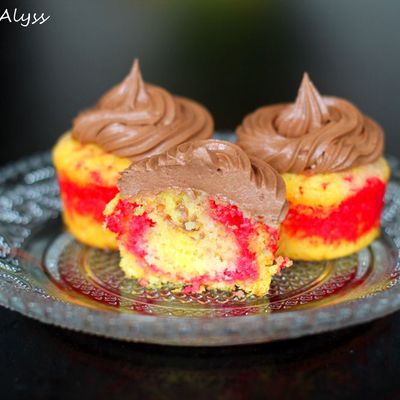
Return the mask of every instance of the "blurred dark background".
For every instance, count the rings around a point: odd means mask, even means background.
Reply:
[[[388,152],[400,155],[400,143],[398,127],[400,99],[400,1],[336,0],[223,1],[217,0],[180,1],[88,0],[26,0],[1,3],[0,11],[5,9],[50,14],[50,19],[44,24],[23,28],[19,24],[1,21],[1,129],[0,164],[31,153],[50,148],[60,134],[69,129],[72,118],[82,109],[92,105],[104,91],[121,80],[127,73],[134,57],[139,57],[145,80],[163,86],[172,92],[194,98],[206,105],[214,115],[217,130],[233,130],[246,113],[263,104],[293,100],[302,74],[306,69],[321,92],[347,98],[380,122],[386,131]]]

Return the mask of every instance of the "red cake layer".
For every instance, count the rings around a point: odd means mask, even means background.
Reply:
[[[249,250],[249,237],[254,232],[255,228],[251,221],[243,216],[236,206],[230,205],[223,205],[217,204],[211,199],[209,203],[211,210],[211,215],[214,220],[224,225],[226,230],[234,234],[240,249],[240,254],[238,258],[236,267],[234,271],[225,270],[224,274],[228,279],[235,280],[245,280],[251,278],[256,278],[258,274],[255,254]]]
[[[142,247],[143,239],[147,229],[155,225],[155,222],[148,217],[146,213],[136,216],[133,214],[138,205],[129,201],[120,199],[117,204],[112,214],[106,217],[106,227],[113,232],[117,234],[117,238],[120,239],[123,234],[127,233],[127,237],[123,245],[132,253],[142,259],[146,254],[145,250]]]
[[[95,221],[102,222],[104,221],[103,211],[108,202],[115,196],[118,191],[117,187],[109,187],[96,184],[91,184],[83,186],[79,185],[68,179],[63,177],[59,177],[59,183],[60,191],[63,201],[64,206],[66,210],[72,213],[75,212],[87,216],[92,216]]]
[[[270,240],[266,245],[273,255],[277,251],[278,234],[277,230],[269,228],[267,226],[259,224],[254,224],[249,218],[245,218],[238,208],[233,205],[223,205],[217,204],[214,200],[210,200],[209,204],[211,217],[217,222],[223,224],[227,230],[234,234],[241,251],[234,270],[225,270],[224,273],[216,276],[207,274],[194,278],[188,282],[183,276],[172,277],[156,265],[145,265],[154,273],[160,273],[173,281],[176,279],[189,285],[185,287],[184,292],[197,291],[201,286],[211,282],[217,282],[221,281],[228,282],[254,280],[258,278],[258,270],[255,254],[249,250],[250,238],[257,228],[261,227],[268,232]],[[146,253],[143,247],[144,235],[149,228],[155,226],[155,222],[150,219],[146,213],[138,216],[133,215],[134,210],[138,205],[125,200],[120,199],[112,214],[106,217],[106,224],[108,229],[117,234],[118,238],[127,233],[127,236],[123,242],[125,247],[133,254],[142,260]]]
[[[244,217],[237,207],[233,205],[223,205],[215,203],[215,201],[210,200],[209,204],[211,211],[211,216],[218,222],[223,224],[227,230],[234,234],[240,249],[240,255],[238,259],[235,271],[225,271],[225,276],[229,277],[233,280],[246,280],[251,278],[256,279],[258,275],[258,270],[256,264],[256,257],[254,253],[249,250],[249,240],[251,236],[256,230],[256,225],[248,218]],[[265,246],[270,250],[273,255],[277,251],[278,235],[277,230],[270,229],[266,225],[262,225],[262,228],[269,232],[270,242]],[[258,224],[260,228],[262,224]]]
[[[322,238],[325,243],[331,243],[336,241],[345,240],[350,242],[355,241],[361,236],[374,228],[379,226],[386,184],[377,178],[369,178],[365,186],[359,191],[342,202],[336,208],[330,209],[325,208],[300,205],[291,205],[287,217],[283,224],[285,231],[292,236],[305,237],[316,236]]]

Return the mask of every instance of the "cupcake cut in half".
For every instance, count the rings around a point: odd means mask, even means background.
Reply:
[[[238,144],[250,155],[259,157],[272,165],[284,178],[290,207],[287,217],[282,224],[280,246],[281,253],[294,259],[313,260],[325,260],[348,255],[370,244],[379,234],[380,219],[386,185],[390,173],[388,165],[383,157],[384,137],[382,129],[376,122],[364,115],[352,104],[346,100],[334,97],[322,97],[305,73],[295,103],[274,105],[263,107],[248,115],[237,130]]]
[[[180,143],[195,139],[206,139],[213,135],[213,120],[208,111],[196,102],[185,98],[172,95],[162,88],[145,83],[142,78],[138,62],[136,59],[129,74],[121,83],[110,90],[101,98],[96,106],[79,114],[73,123],[72,131],[64,134],[54,148],[53,157],[58,176],[63,207],[63,219],[70,232],[79,240],[86,244],[101,248],[117,248],[115,236],[103,227],[104,218],[103,213],[105,206],[117,193],[116,184],[121,172],[134,161],[163,152]]]
[[[284,182],[277,172],[261,160],[250,160],[243,150],[231,143],[217,140],[198,140],[179,145],[163,154],[150,157],[134,163],[123,173],[118,185],[120,193],[109,203],[105,212],[107,229],[116,234],[121,256],[121,267],[127,276],[138,280],[142,285],[157,288],[167,285],[185,292],[199,292],[209,289],[218,289],[226,291],[242,290],[260,297],[268,292],[272,276],[290,263],[285,257],[275,257],[278,241],[278,228],[287,211]]]

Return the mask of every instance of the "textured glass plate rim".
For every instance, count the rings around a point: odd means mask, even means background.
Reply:
[[[104,310],[98,310],[70,303],[65,303],[47,296],[15,287],[0,287],[0,305],[42,322],[60,327],[111,338],[129,341],[171,345],[210,346],[247,344],[294,338],[334,330],[364,323],[383,317],[400,309],[400,284],[370,296],[320,308],[291,311],[261,315],[240,316],[221,318],[199,317],[157,316],[123,313]],[[0,178],[7,170],[8,176],[13,169],[18,170],[18,162],[0,169]],[[41,157],[48,160],[49,154],[31,157]],[[399,247],[397,242],[392,245],[398,253]],[[22,161],[29,163],[29,157]],[[397,166],[397,159],[392,159]],[[398,169],[393,175],[398,176]]]
[[[119,313],[110,311],[101,311],[73,304],[63,303],[50,298],[41,298],[37,295],[17,288],[2,288],[0,294],[0,305],[47,324],[100,336],[129,341],[171,345],[210,346],[246,344],[268,342],[276,340],[288,339],[340,329],[368,322],[388,315],[400,309],[400,288],[396,286],[370,297],[349,301],[343,304],[330,305],[319,309],[292,311],[253,316],[244,316],[221,318],[152,316],[136,314]],[[190,333],[187,327],[190,322]],[[117,325],[122,329],[116,330]]]

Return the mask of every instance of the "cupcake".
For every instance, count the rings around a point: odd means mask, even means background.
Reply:
[[[213,289],[228,291],[240,290],[258,296],[266,295],[272,276],[289,263],[288,259],[276,255],[279,225],[287,211],[284,182],[277,172],[262,160],[250,159],[239,147],[229,142],[214,140],[199,140],[178,145],[164,154],[152,156],[134,163],[123,173],[118,183],[119,193],[108,205],[105,211],[107,228],[116,235],[121,257],[120,267],[128,277],[137,279],[140,284],[153,288],[168,287],[187,293],[195,293]]]
[[[280,253],[293,259],[312,260],[326,260],[348,255],[370,244],[379,234],[380,219],[386,185],[390,173],[388,165],[383,156],[384,138],[382,129],[376,122],[364,115],[352,104],[346,100],[334,97],[321,97],[306,73],[300,87],[296,101],[292,104],[280,104],[263,107],[247,116],[237,130],[238,143],[249,155],[256,156],[271,164],[282,175],[285,182],[289,204],[289,212],[281,228]]]
[[[93,108],[83,112],[74,120],[72,130],[60,138],[53,151],[53,158],[58,177],[63,208],[63,219],[69,231],[79,240],[85,244],[101,248],[117,248],[114,235],[103,227],[104,218],[103,213],[105,206],[117,193],[116,184],[121,172],[134,161],[163,152],[181,143],[194,139],[206,139],[213,135],[213,120],[208,111],[196,102],[182,97],[173,96],[162,88],[145,83],[142,78],[138,63],[136,59],[128,76],[119,84],[106,93]]]

